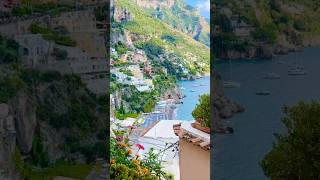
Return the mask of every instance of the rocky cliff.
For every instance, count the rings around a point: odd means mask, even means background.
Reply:
[[[270,58],[276,55],[286,54],[293,51],[300,51],[307,46],[317,46],[319,43],[319,28],[320,24],[319,17],[319,3],[316,1],[301,0],[303,1],[269,0],[246,0],[242,1],[230,0],[222,0],[216,6],[216,10],[217,14],[214,18],[216,28],[214,40],[219,44],[219,37],[225,40],[224,46],[220,44],[215,47],[217,56],[222,59],[263,58]],[[222,52],[220,55],[218,52]]]
[[[233,129],[225,124],[224,119],[226,119],[230,118],[237,113],[241,113],[245,110],[241,105],[231,100],[224,95],[224,92],[223,81],[219,75],[215,74],[216,75],[213,75],[214,80],[213,89],[214,94],[212,95],[213,101],[213,114],[212,112],[213,118],[213,125],[212,127],[214,132],[219,133],[232,133]]]
[[[209,24],[205,18],[200,15],[197,9],[185,4],[182,0],[135,0],[138,6],[145,8],[149,13],[152,16],[168,24],[174,28],[179,30],[187,34],[192,37],[196,40],[205,44],[208,46],[210,45],[210,29]]]
[[[50,86],[38,79],[40,83],[36,86],[36,92],[29,89],[23,89],[5,103],[0,104],[0,179],[8,178],[9,179],[19,179],[19,174],[21,174],[25,165],[39,167],[46,167],[51,164],[53,164],[59,159],[67,159],[77,163],[93,162],[96,157],[102,156],[97,154],[98,150],[93,150],[91,154],[86,153],[90,148],[94,149],[99,143],[105,141],[98,137],[99,132],[102,132],[106,127],[102,112],[98,110],[100,106],[95,98],[81,85],[79,85],[75,82],[71,82],[69,78],[51,81]],[[86,103],[82,103],[76,99],[81,99]]]

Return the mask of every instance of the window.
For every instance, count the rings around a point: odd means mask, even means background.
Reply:
[[[29,50],[27,48],[23,48],[23,55],[29,55]]]

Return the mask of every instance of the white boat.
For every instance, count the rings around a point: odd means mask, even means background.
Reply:
[[[279,75],[275,73],[269,73],[263,78],[268,79],[280,79],[280,75]]]
[[[187,88],[182,87],[179,89],[184,90]]]
[[[258,91],[254,94],[259,95],[269,95],[272,94],[268,91]]]
[[[304,70],[305,69],[304,66],[301,66],[297,65],[295,66],[291,66],[290,65],[289,70]]]
[[[197,92],[194,90],[190,90],[190,92]]]
[[[240,83],[235,82],[231,81],[227,81],[225,82],[224,83],[224,87],[227,88],[236,88],[240,87]]]
[[[283,61],[277,61],[277,64],[285,64],[287,62]]]
[[[288,73],[288,75],[294,76],[297,75],[306,75],[307,74],[306,71],[305,71],[298,69],[292,69],[294,70],[289,70]]]

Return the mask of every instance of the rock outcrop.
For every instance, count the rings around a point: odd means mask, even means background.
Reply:
[[[0,179],[18,179],[18,175],[15,170],[14,165],[13,159],[12,159],[16,149],[16,133],[14,119],[10,112],[8,104],[0,104]]]
[[[234,114],[242,112],[245,110],[241,105],[231,100],[224,95],[223,79],[219,76],[221,75],[214,74],[216,75],[213,75],[215,80],[214,81],[213,87],[214,91],[213,96],[213,123],[212,127],[214,132],[219,133],[232,133],[233,131],[232,127],[227,127],[227,126],[223,120],[224,119],[231,118]]]
[[[126,9],[115,7],[113,7],[113,15],[112,13],[113,17],[112,15],[114,21],[119,23],[121,22],[125,22],[132,21],[133,19],[133,17],[131,13]]]
[[[218,112],[220,118],[226,119],[232,117],[234,114],[245,111],[244,110],[244,108],[240,105],[237,103],[232,101],[228,98],[224,96],[218,96],[214,97],[214,105],[216,108]]]
[[[112,44],[116,44],[116,43],[120,42],[124,44],[129,47],[133,47],[133,43],[132,41],[130,32],[129,32],[126,30],[122,31],[124,32],[121,31],[113,32],[110,38],[111,38],[111,42]]]
[[[29,153],[32,147],[32,144],[36,127],[37,123],[36,114],[36,107],[34,103],[26,94],[22,93],[16,97],[13,101],[11,107],[12,107],[12,111],[15,122],[17,134],[17,142],[20,148],[21,152],[25,154]]]

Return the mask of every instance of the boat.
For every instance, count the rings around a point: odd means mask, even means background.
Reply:
[[[198,87],[200,85],[191,85],[194,87]]]
[[[240,87],[240,83],[235,82],[231,81],[227,81],[225,82],[224,83],[224,87],[227,88],[236,88]]]
[[[200,86],[207,86],[207,84],[200,84]]]
[[[230,59],[229,63],[230,61],[230,77],[229,79],[231,80],[227,81],[224,81],[224,87],[227,88],[238,88],[240,87],[240,83],[238,83],[234,81],[232,81],[233,77],[233,69],[232,62]]]
[[[194,90],[190,90],[190,92],[197,92]]]
[[[254,94],[258,95],[268,95],[272,94],[268,91],[259,91]]]
[[[288,71],[288,75],[294,76],[297,75],[306,75],[307,74],[306,71],[301,70],[297,69],[292,69],[294,70],[290,70]]]
[[[179,89],[184,90],[187,88],[182,87]]]
[[[285,61],[277,61],[277,64],[285,64]]]
[[[275,73],[269,73],[263,78],[268,79],[280,79],[280,75],[279,75]]]
[[[304,66],[300,66],[296,65],[298,66],[291,66],[290,65],[289,70],[304,70]]]
[[[297,69],[300,70],[304,70],[305,68],[305,67],[300,65],[296,62],[292,63],[294,64],[289,65],[289,69],[293,70]]]

